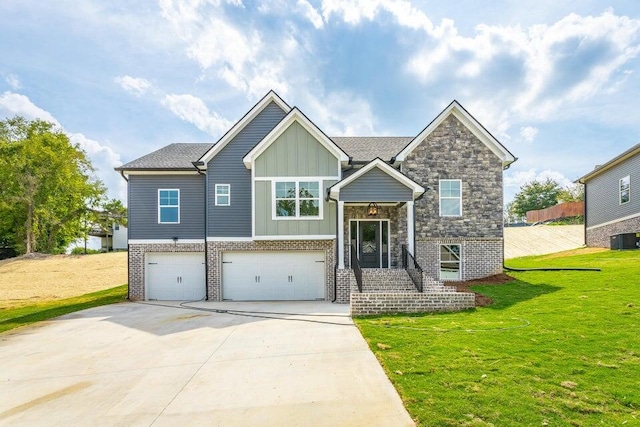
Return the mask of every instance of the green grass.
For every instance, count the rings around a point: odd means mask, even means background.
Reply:
[[[89,308],[121,302],[125,301],[127,294],[127,285],[122,285],[114,288],[70,298],[37,303],[24,306],[4,308],[0,308],[0,333],[19,327]]]
[[[501,286],[476,286],[475,290],[493,298],[494,305],[458,313],[393,316],[356,319],[356,323],[397,389],[412,417],[421,426],[485,426],[640,425],[640,251],[605,251],[588,254],[566,254],[515,259],[506,263],[513,267],[601,267],[603,272],[532,272],[508,273],[518,280]]]

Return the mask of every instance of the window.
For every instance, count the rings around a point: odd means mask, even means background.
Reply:
[[[117,223],[114,227],[114,228],[116,231],[120,229],[120,227]]]
[[[619,180],[619,199],[621,205],[630,201],[630,176],[627,176]]]
[[[462,216],[462,210],[461,180],[453,179],[455,180],[440,180],[439,183],[440,207],[440,216]]]
[[[158,222],[162,224],[178,224],[180,219],[179,210],[179,189],[158,189]]]
[[[230,184],[215,184],[215,206],[230,206]]]
[[[274,184],[274,211],[275,213],[274,218],[279,219],[321,218],[320,189],[320,183],[317,181],[276,181]]]
[[[459,244],[454,244],[446,245],[440,245],[440,280],[460,280],[460,258],[461,248]]]

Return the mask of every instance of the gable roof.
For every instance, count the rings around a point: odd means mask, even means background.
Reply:
[[[502,160],[504,169],[517,160],[509,151],[469,113],[455,100],[454,100],[402,150],[398,154],[394,160],[403,161],[409,153],[410,153],[446,119],[452,114],[464,125],[482,142],[495,154]]]
[[[391,177],[409,188],[413,191],[413,198],[415,199],[421,196],[426,190],[426,189],[399,171],[388,164],[380,158],[376,158],[361,168],[350,174],[345,178],[329,188],[329,196],[333,199],[338,200],[340,191],[343,188],[356,180],[374,168],[377,168]]]
[[[382,159],[389,160],[395,156],[414,138],[411,137],[370,136],[366,137],[331,137],[331,139],[347,153],[355,162],[370,161],[378,157]]]
[[[115,168],[116,171],[149,170],[181,170],[196,171],[192,162],[201,156],[212,147],[212,143],[173,143],[123,165]]]
[[[349,156],[300,111],[297,107],[294,107],[259,143],[244,156],[243,161],[247,169],[251,169],[254,161],[263,152],[293,123],[297,122],[329,151],[335,155],[340,161],[345,163],[349,161]]]
[[[198,163],[203,162],[206,169],[206,164],[218,153],[248,124],[266,107],[272,102],[276,103],[283,111],[290,112],[291,107],[284,101],[272,90],[271,90],[257,103],[237,122],[206,152],[198,159]]]
[[[634,156],[640,153],[640,142],[634,146],[617,156],[602,165],[600,165],[595,168],[590,172],[579,178],[576,182],[583,184],[590,179],[604,172]]]

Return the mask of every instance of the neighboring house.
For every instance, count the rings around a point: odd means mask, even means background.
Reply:
[[[406,307],[414,300],[423,300],[418,309],[463,308],[473,305],[473,295],[447,291],[438,280],[469,280],[502,272],[503,256],[503,172],[516,158],[464,109],[455,100],[415,137],[329,137],[297,108],[288,106],[273,90],[261,100],[215,144],[172,144],[117,168],[128,181],[129,245],[129,297],[134,300],[152,299],[267,300],[322,300],[349,302],[351,293],[362,298],[371,291],[395,291],[399,306]],[[447,293],[437,301],[432,296]],[[447,307],[436,302],[447,299]]]
[[[110,251],[127,250],[128,246],[128,232],[126,227],[114,222],[108,230],[98,229],[93,230],[88,234],[91,236],[100,238],[101,242],[101,250]]]
[[[593,170],[576,181],[585,185],[585,242],[587,246],[604,247],[611,247],[611,237],[622,234],[631,234],[640,233],[640,143],[602,165],[598,166]]]

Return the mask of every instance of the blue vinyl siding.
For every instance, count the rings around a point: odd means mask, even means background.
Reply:
[[[340,190],[340,200],[348,202],[388,202],[413,201],[413,194],[412,190],[376,167],[375,167]]]
[[[598,225],[606,222],[613,221],[631,215],[640,213],[640,153],[632,157],[597,176],[587,181],[586,189],[587,211],[587,227]],[[630,201],[621,205],[619,201],[619,180],[626,176],[630,176]]]
[[[128,203],[129,239],[170,239],[174,237],[181,239],[204,239],[204,193],[205,180],[203,175],[129,175],[129,198]],[[159,224],[159,211],[158,206],[160,189],[174,189],[179,190],[179,224]],[[173,202],[173,199],[164,199],[168,202]]]
[[[284,111],[276,104],[272,102],[268,105],[249,123],[209,162],[207,168],[208,190],[208,220],[207,235],[213,237],[251,237],[252,228],[251,221],[251,171],[247,169],[241,159],[280,122],[285,115]],[[215,184],[230,184],[231,200],[231,206],[215,206],[215,199],[214,194]]]

